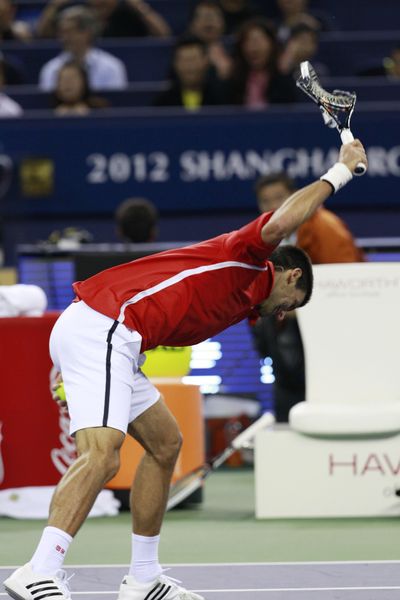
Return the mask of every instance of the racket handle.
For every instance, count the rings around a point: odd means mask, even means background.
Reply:
[[[354,141],[354,137],[350,129],[346,128],[340,132],[340,135],[342,143],[346,144],[351,142]],[[366,170],[366,167],[362,162],[358,163],[355,169],[354,174],[357,176],[361,176],[365,174]]]
[[[273,425],[275,421],[274,416],[270,413],[265,413],[251,425],[238,435],[231,443],[231,445],[235,450],[240,448],[249,441],[253,439],[256,433],[260,430],[266,427]]]

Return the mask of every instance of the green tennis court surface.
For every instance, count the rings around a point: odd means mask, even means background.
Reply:
[[[397,531],[400,526],[398,519],[338,519],[258,521],[254,518],[253,475],[251,470],[225,470],[213,474],[206,483],[205,501],[199,509],[177,510],[168,513],[164,524],[161,547],[162,564],[175,564],[170,575],[181,579],[185,586],[198,590],[209,600],[218,600],[229,596],[230,600],[268,599],[295,600],[396,600],[400,597],[400,556]],[[73,599],[80,600],[97,597],[106,600],[115,599],[121,578],[126,572],[130,556],[130,514],[124,513],[115,518],[91,519],[87,521],[69,551],[66,566],[78,565],[68,571],[77,573],[72,581]],[[0,549],[1,581],[12,570],[3,567],[23,564],[31,557],[44,525],[42,521],[18,521],[0,518]],[[0,588],[0,598],[7,597]]]

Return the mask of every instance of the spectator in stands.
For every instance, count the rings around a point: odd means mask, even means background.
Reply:
[[[82,64],[75,61],[69,61],[63,65],[58,73],[57,84],[54,95],[55,113],[62,116],[72,115],[81,116],[89,114],[92,109],[107,107],[107,102],[103,99],[92,95],[91,91],[89,87],[87,73]]]
[[[0,0],[0,41],[28,41],[31,37],[31,32],[27,24],[21,21],[15,21],[16,8],[15,3],[10,0]]]
[[[163,17],[159,14],[146,2],[142,0],[86,0],[89,6],[95,14],[99,22],[99,36],[104,37],[131,37],[151,35],[157,37],[163,37],[171,35],[170,27]],[[68,4],[71,0],[50,0],[42,13],[37,26],[37,34],[41,37],[54,37],[56,33],[56,24],[59,11]]]
[[[23,112],[22,107],[10,97],[1,91],[5,84],[5,65],[4,60],[3,61],[0,56],[0,118],[17,117],[21,116]]]
[[[154,242],[158,235],[158,223],[159,215],[156,207],[150,200],[143,198],[129,198],[122,202],[117,208],[115,215],[115,220],[117,228],[117,234],[123,241],[133,243],[147,243]]]
[[[385,57],[380,65],[378,65],[369,68],[361,72],[360,75],[367,76],[388,77],[389,79],[398,80],[400,79],[400,42],[392,50],[389,56]]]
[[[277,0],[277,4],[280,14],[277,24],[278,32],[278,39],[283,42],[286,42],[290,36],[290,33],[293,28],[299,25],[306,25],[315,30],[325,30],[329,28],[328,23],[328,17],[322,13],[310,12],[308,5],[310,1],[306,0]]]
[[[291,76],[281,73],[278,66],[278,55],[279,49],[275,34],[268,22],[263,19],[254,19],[247,22],[239,29],[234,51],[234,62],[233,75],[230,82],[231,86],[230,103],[242,105],[253,108],[265,108],[271,103],[286,103],[296,101],[297,94],[295,82]]]
[[[174,50],[171,85],[169,89],[158,96],[156,100],[156,106],[182,106],[189,110],[195,110],[203,106],[222,104],[226,103],[226,93],[224,83],[216,77],[210,68],[210,62],[205,43],[193,36],[184,36],[178,42]]]
[[[300,72],[300,63],[304,61],[311,61],[315,69],[319,76],[325,76],[329,75],[329,70],[325,64],[313,60],[318,53],[319,39],[319,31],[305,24],[299,24],[292,29],[288,40],[279,59],[279,68],[282,73],[289,74],[297,79]]]
[[[209,58],[212,65],[221,79],[225,79],[230,76],[232,68],[232,60],[224,45],[222,40],[225,30],[225,22],[224,15],[220,6],[215,0],[200,0],[194,8],[188,27],[188,32],[203,41],[207,46]]]
[[[274,317],[260,318],[252,330],[257,348],[262,358],[268,356],[272,358],[275,378],[274,387],[276,419],[280,422],[287,422],[290,408],[305,398],[304,356],[301,337],[294,312],[290,317],[280,322]],[[356,262],[363,260],[363,254],[357,247],[355,241],[344,222],[333,213],[324,208],[319,208],[311,218],[307,220],[287,242],[296,245],[308,253],[313,264]],[[296,189],[294,181],[283,172],[261,177],[256,183],[255,189],[260,213],[277,210]]]
[[[237,31],[245,21],[260,16],[260,11],[252,4],[251,0],[219,0],[225,19],[225,32],[229,35]]]
[[[122,61],[111,54],[93,46],[98,29],[98,24],[92,12],[87,7],[75,6],[64,10],[60,14],[58,25],[58,35],[64,51],[42,67],[39,77],[39,86],[46,91],[52,91],[56,88],[57,75],[63,64],[72,59],[82,64],[87,70],[90,86],[93,90],[110,89],[124,89],[128,84],[126,69]]]

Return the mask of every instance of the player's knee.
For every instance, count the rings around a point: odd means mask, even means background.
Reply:
[[[95,430],[91,429],[78,431],[76,438],[79,459],[85,465],[87,469],[95,469],[97,473],[102,475],[105,482],[111,479],[118,472],[120,464],[119,453],[124,437],[123,433],[113,429],[104,428]]]
[[[177,426],[176,428],[171,428],[166,435],[162,436],[158,445],[153,454],[154,457],[160,465],[165,468],[169,468],[174,466],[178,457],[182,444],[182,436]]]
[[[82,454],[82,457],[85,461],[89,469],[95,469],[97,473],[101,473],[105,482],[106,482],[113,478],[118,472],[120,465],[119,449],[113,448],[106,448],[102,449],[96,448],[90,448]]]

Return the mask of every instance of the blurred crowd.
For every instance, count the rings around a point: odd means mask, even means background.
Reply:
[[[164,38],[176,40],[170,67],[164,78],[169,83],[154,99],[153,104],[159,106],[181,106],[191,111],[203,106],[240,105],[255,109],[265,109],[271,104],[296,102],[299,96],[295,83],[301,61],[311,60],[321,76],[329,75],[329,67],[318,60],[320,32],[328,31],[332,18],[310,6],[308,0],[278,0],[256,3],[251,0],[199,0],[193,3],[192,11],[182,31],[176,32],[151,3],[144,0],[88,0],[81,2],[66,0],[50,0],[42,5],[35,18],[25,21],[18,18],[18,4],[12,0],[0,0],[0,40],[22,45],[40,43],[44,40],[55,40],[60,44],[53,57],[42,65],[37,83],[38,90],[49,94],[49,107],[58,115],[85,115],[92,111],[112,107],[112,103],[100,94],[109,90],[126,90],[136,82],[129,79],[126,61],[100,46],[104,38]],[[12,88],[25,83],[26,66],[7,44],[7,50],[0,54],[0,116],[20,116],[23,109],[12,98]],[[359,75],[374,75],[400,78],[400,47],[396,46],[392,53]]]

